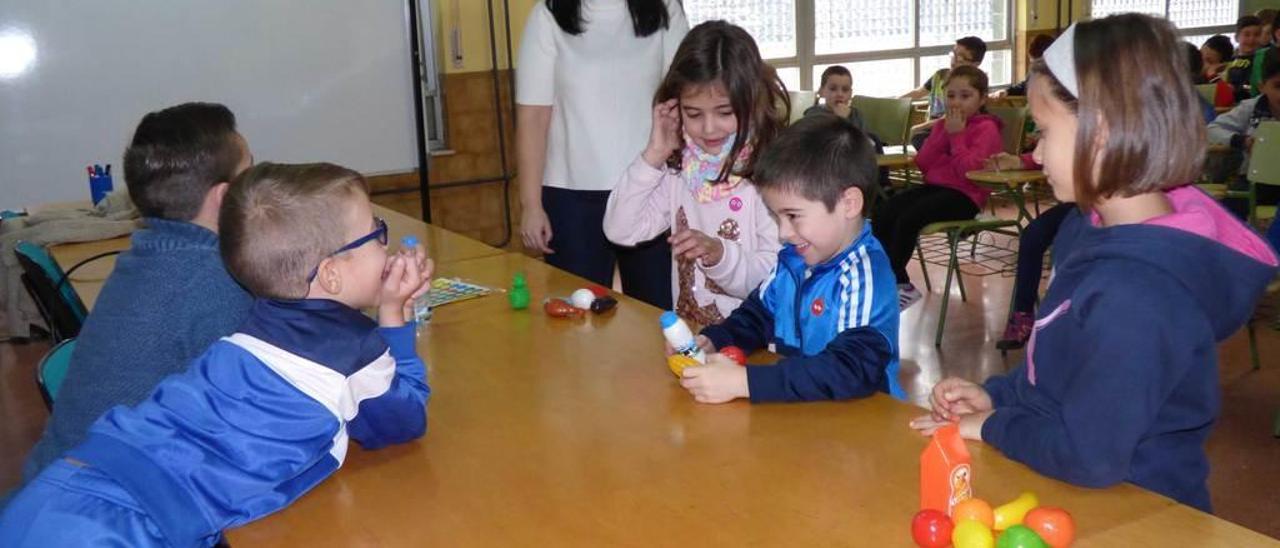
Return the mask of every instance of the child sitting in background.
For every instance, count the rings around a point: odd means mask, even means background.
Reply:
[[[1200,49],[1203,66],[1202,75],[1207,83],[1218,82],[1223,76],[1228,64],[1232,60],[1234,52],[1230,38],[1224,35],[1214,35],[1207,39]]]
[[[773,272],[725,322],[704,328],[697,342],[707,352],[733,345],[749,353],[768,346],[785,357],[775,365],[741,367],[719,354],[708,354],[707,365],[684,368],[681,383],[701,403],[721,403],[745,396],[753,402],[845,399],[869,396],[879,389],[903,400],[905,393],[898,380],[898,311],[894,298],[894,286],[886,257],[865,219],[875,196],[875,162],[866,136],[845,119],[832,116],[805,117],[784,131],[762,155],[753,180],[779,225],[780,236],[785,243]]]
[[[414,324],[405,322],[413,298],[427,290],[431,266],[421,247],[386,256],[387,224],[373,216],[364,179],[358,173],[330,164],[293,165],[261,164],[238,176],[226,195],[220,215],[221,251],[229,270],[257,299],[239,331],[214,343],[182,373],[163,380],[149,398],[134,407],[115,406],[93,425],[86,440],[49,466],[13,499],[0,518],[0,545],[8,548],[95,545],[152,546],[212,546],[224,529],[241,525],[282,509],[342,466],[350,436],[368,449],[415,439],[425,433],[428,389],[423,364],[416,354]],[[377,324],[359,311],[368,306],[377,308]]]
[[[968,36],[957,40],[951,54],[950,69],[944,68],[937,71],[918,88],[901,97],[916,100],[929,97],[928,120],[911,128],[910,132],[912,145],[917,151],[922,149],[932,127],[946,114],[945,93],[945,85],[950,71],[961,66],[978,67],[983,62],[987,48],[985,41],[975,36]]]
[[[1244,174],[1248,164],[1248,156],[1253,144],[1253,134],[1261,122],[1276,120],[1280,110],[1280,50],[1269,49],[1262,61],[1262,83],[1260,96],[1243,101],[1230,111],[1216,117],[1208,126],[1208,139],[1211,144],[1229,145],[1234,157],[1226,164],[1230,170],[1239,162],[1237,173],[1227,175],[1231,180],[1230,186],[1237,190],[1248,190],[1249,184]],[[1260,184],[1257,188],[1257,203],[1264,205],[1273,205],[1280,202],[1280,188]],[[1247,201],[1238,199],[1228,199],[1226,203],[1241,218],[1247,217]]]
[[[1254,55],[1257,49],[1265,45],[1265,41],[1262,35],[1263,23],[1259,17],[1251,15],[1246,15],[1239,18],[1237,24],[1236,39],[1238,46],[1233,60],[1228,63],[1225,72],[1225,79],[1232,86],[1237,103],[1256,95],[1258,90],[1252,89],[1250,81],[1253,70]]]
[[[943,85],[946,91],[947,109],[945,119],[933,127],[930,136],[915,159],[926,184],[897,193],[877,210],[872,226],[879,241],[883,243],[897,281],[900,307],[905,309],[921,299],[922,295],[911,282],[906,270],[921,230],[930,223],[972,219],[982,210],[990,191],[968,180],[965,173],[983,168],[984,161],[1003,149],[1000,118],[985,112],[988,83],[986,74],[974,66],[961,66],[952,70]]]
[[[987,442],[1008,456],[1047,476],[1085,487],[1105,487],[1125,480],[1207,512],[1211,508],[1206,482],[1210,466],[1203,447],[1221,407],[1216,344],[1237,331],[1250,318],[1260,294],[1276,274],[1277,258],[1270,248],[1254,233],[1190,183],[1198,178],[1205,148],[1205,131],[1178,34],[1168,21],[1141,14],[1123,14],[1072,25],[1032,68],[1030,106],[1037,125],[1045,134],[1034,152],[1058,200],[1081,205],[1066,217],[1055,240],[1055,274],[1043,300],[1024,363],[979,385],[959,378],[944,379],[931,390],[932,413],[910,423],[926,435],[955,420],[963,437]]]
[[[819,89],[815,103],[804,111],[804,116],[832,114],[846,119],[866,135],[872,143],[877,155],[883,154],[884,144],[880,137],[868,131],[861,112],[852,105],[852,77],[848,69],[840,65],[832,65],[825,69],[821,76]],[[879,184],[886,193],[891,187],[888,168],[879,168]]]
[[[761,153],[783,126],[788,114],[779,108],[788,98],[773,68],[761,59],[755,42],[745,30],[722,21],[709,21],[693,28],[678,47],[670,69],[656,93],[649,145],[624,173],[608,198],[603,228],[610,241],[620,245],[636,245],[671,230],[673,298],[677,314],[702,326],[722,322],[765,277],[774,266],[779,245],[776,226],[755,188],[748,181]]]

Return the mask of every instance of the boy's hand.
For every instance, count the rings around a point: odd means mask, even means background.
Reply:
[[[993,410],[993,403],[990,397],[982,386],[956,377],[949,377],[936,384],[931,391],[930,400],[933,418],[939,422],[959,420],[960,416],[989,411]]]
[[[653,106],[651,132],[648,143],[642,154],[643,161],[656,168],[661,168],[672,153],[683,146],[681,134],[681,122],[679,110],[679,100],[673,98]]]
[[[831,111],[839,117],[842,118],[848,118],[852,110],[851,104],[847,101],[843,102],[837,102],[830,105]]]
[[[710,354],[706,365],[684,368],[680,382],[694,397],[699,403],[724,403],[739,398],[749,397],[749,391],[746,368],[739,366],[730,359],[720,354]]]
[[[716,352],[715,345],[706,337],[702,335],[695,335],[695,344],[703,350],[708,355]],[[664,337],[664,357],[668,357],[674,354],[674,350]]]
[[[723,257],[724,247],[722,242],[717,238],[711,237],[701,231],[690,229],[684,229],[673,234],[667,239],[672,247],[672,255],[691,260],[701,260],[703,267],[709,267],[717,265]]]
[[[402,248],[388,259],[384,268],[384,276],[379,298],[379,325],[386,327],[396,327],[404,325],[406,318],[411,317],[413,300],[425,293],[430,288],[430,278],[434,268],[434,262],[426,256],[425,250],[420,244],[411,249]]]

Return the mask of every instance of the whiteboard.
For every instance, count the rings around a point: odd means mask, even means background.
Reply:
[[[8,44],[8,54],[0,50],[0,209],[89,198],[85,165],[112,163],[116,189],[124,189],[121,157],[136,125],[145,113],[188,101],[223,102],[236,114],[239,127],[258,161],[300,162],[331,161],[367,174],[416,170],[417,162],[407,6],[404,0],[0,0],[0,44]],[[35,46],[27,68],[15,74],[14,43]]]

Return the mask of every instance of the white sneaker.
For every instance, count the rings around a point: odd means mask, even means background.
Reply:
[[[900,310],[905,310],[923,298],[923,294],[910,283],[898,284],[898,297]]]

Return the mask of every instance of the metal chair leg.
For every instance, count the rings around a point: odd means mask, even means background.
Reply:
[[[958,262],[957,256],[959,239],[958,234],[952,233],[948,233],[950,259],[948,262],[948,267],[946,276],[946,280],[943,291],[941,308],[939,314],[939,319],[935,337],[935,347],[940,348],[944,331],[947,312],[950,297],[949,292],[951,285],[953,275],[953,271],[957,268]]]
[[[921,242],[920,238],[917,238],[916,247],[917,254],[925,281],[926,289],[927,292],[932,292],[931,281],[928,271],[927,264],[923,255]]]

